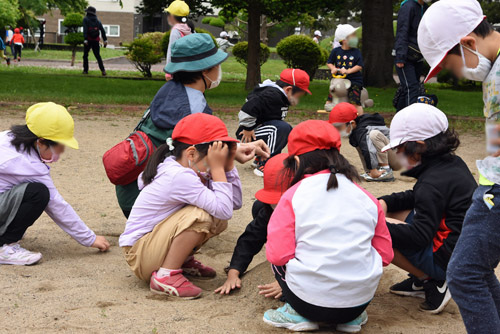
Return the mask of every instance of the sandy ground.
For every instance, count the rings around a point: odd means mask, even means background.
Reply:
[[[95,232],[107,236],[112,245],[110,252],[102,254],[93,249],[83,247],[76,243],[44,214],[26,234],[21,244],[28,249],[42,252],[44,257],[40,264],[30,267],[0,266],[0,284],[2,291],[0,295],[0,333],[52,333],[56,332],[87,333],[281,333],[285,331],[269,327],[260,320],[266,309],[279,306],[280,302],[267,300],[257,294],[257,285],[271,282],[272,276],[263,251],[252,262],[253,269],[244,277],[242,289],[229,296],[220,297],[211,292],[226,280],[223,269],[228,263],[237,238],[251,219],[251,205],[254,200],[254,194],[262,185],[262,180],[253,175],[250,164],[238,166],[243,185],[244,207],[235,213],[227,231],[215,239],[210,240],[196,257],[217,269],[218,278],[194,281],[205,290],[201,299],[189,301],[154,297],[149,291],[148,285],[135,277],[125,263],[121,249],[117,245],[119,235],[123,232],[125,221],[117,205],[113,187],[107,179],[101,161],[104,152],[127,136],[139,119],[127,116],[76,116],[76,137],[80,143],[80,151],[68,150],[59,163],[53,165],[52,176],[61,193]],[[431,316],[418,311],[419,299],[399,297],[388,293],[388,287],[404,278],[406,274],[391,265],[386,268],[376,295],[368,310],[370,319],[362,333],[452,333],[456,334],[465,332],[457,306],[452,301],[441,315]],[[483,156],[483,138],[467,134],[462,136],[462,145],[459,152],[472,170],[476,171],[474,161]],[[411,188],[413,183],[398,176],[397,182],[385,184],[362,184],[376,196]],[[19,112],[13,114],[0,114],[1,129],[5,129],[14,124],[22,124],[24,115]],[[356,151],[345,142],[341,152],[359,168],[360,164]],[[229,117],[226,121],[232,134],[236,126],[235,118]],[[331,333],[332,329],[326,328],[322,332]]]

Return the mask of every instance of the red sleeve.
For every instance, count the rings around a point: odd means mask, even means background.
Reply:
[[[378,200],[370,193],[359,185],[358,186],[363,192],[369,196],[372,201],[376,204],[378,212],[378,221],[375,230],[374,236],[372,239],[372,245],[376,250],[382,258],[383,264],[385,266],[389,265],[392,261],[394,256],[391,237],[388,229],[384,212]]]
[[[295,217],[292,202],[293,196],[299,184],[297,184],[289,189],[281,198],[277,206],[272,215],[268,225],[268,231],[266,249],[266,255],[269,262],[275,265],[280,266],[287,264],[289,260],[293,259],[295,255],[296,242],[295,233]]]

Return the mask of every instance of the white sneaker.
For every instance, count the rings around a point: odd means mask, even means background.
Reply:
[[[16,243],[2,245],[4,246],[0,248],[0,264],[13,265],[31,265],[35,264],[41,260],[42,254],[38,252],[31,252],[23,248],[17,243]]]

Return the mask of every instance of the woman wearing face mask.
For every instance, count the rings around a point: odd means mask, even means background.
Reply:
[[[445,308],[451,297],[446,282],[446,268],[461,232],[465,215],[471,203],[472,195],[476,187],[476,183],[470,171],[462,159],[454,154],[460,143],[457,135],[453,130],[448,128],[448,121],[444,113],[431,105],[416,103],[400,111],[392,120],[390,130],[390,144],[384,147],[383,151],[396,148],[401,165],[408,170],[403,174],[417,179],[415,186],[410,190],[381,197],[380,202],[386,214],[395,254],[393,264],[408,272],[409,278],[390,287],[391,292],[399,295],[425,298],[425,302],[420,304],[420,309],[426,312],[437,314]]]
[[[42,257],[41,253],[27,251],[18,244],[25,232],[40,216],[44,210],[53,221],[78,242],[84,246],[97,248],[102,251],[106,251],[110,245],[104,237],[95,235],[93,231],[87,227],[70,205],[64,200],[55,187],[50,175],[49,163],[56,162],[67,146],[78,150],[78,144],[73,135],[74,126],[73,119],[63,106],[49,102],[36,104],[27,109],[26,124],[13,126],[10,131],[0,132],[0,264],[23,265],[29,265],[37,263]]]

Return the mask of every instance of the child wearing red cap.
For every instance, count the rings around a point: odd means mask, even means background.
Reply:
[[[311,94],[309,87],[310,80],[308,75],[305,71],[298,69],[286,69],[281,72],[279,81],[274,82],[268,79],[258,86],[249,94],[245,103],[242,107],[239,113],[239,127],[236,133],[237,138],[244,142],[250,142],[256,139],[263,139],[269,147],[271,152],[271,156],[278,154],[282,151],[287,144],[289,134],[292,128],[289,124],[284,121],[287,115],[290,106],[297,105],[302,97],[307,94]],[[265,161],[257,158],[254,162],[255,169],[254,172],[257,176],[263,176]]]
[[[14,30],[14,34],[12,38],[11,42],[14,46],[14,52],[13,56],[14,60],[21,61],[21,56],[23,45],[25,42],[24,36],[21,34],[21,30],[19,28],[15,28]]]
[[[340,133],[342,137],[348,137],[350,145],[356,148],[359,154],[365,173],[361,175],[364,180],[370,182],[387,182],[394,181],[393,170],[399,170],[401,167],[393,150],[388,150],[386,153],[381,151],[383,147],[389,144],[389,128],[385,125],[385,121],[383,117],[377,113],[373,114],[363,114],[359,116],[356,107],[349,103],[344,102],[336,105],[330,112],[329,120]]]
[[[264,188],[260,190],[255,194],[256,200],[253,205],[252,210],[253,219],[247,226],[243,234],[239,237],[233,253],[229,267],[227,280],[222,286],[215,290],[215,293],[225,294],[229,294],[231,290],[241,287],[241,281],[240,277],[247,269],[255,255],[259,253],[266,241],[267,237],[267,229],[268,223],[273,211],[282,195],[287,189],[291,179],[284,174],[284,160],[288,158],[288,154],[282,153],[269,159],[265,166],[264,181]],[[279,298],[281,295],[281,289],[277,282],[258,287],[266,297],[272,297]]]
[[[125,229],[119,240],[120,246],[124,247],[127,262],[138,278],[150,281],[150,290],[156,293],[191,299],[199,297],[203,291],[186,279],[182,274],[205,277],[215,277],[215,271],[195,260],[191,254],[210,238],[224,231],[234,211],[242,206],[241,182],[234,164],[237,140],[229,137],[224,123],[215,116],[201,113],[196,113],[183,118],[175,127],[171,138],[157,149],[149,161],[144,171],[139,177],[139,186],[142,190],[134,204]]]
[[[276,310],[268,310],[264,315],[264,321],[276,327],[282,327],[297,331],[317,330],[319,321],[337,325],[336,330],[352,333],[359,331],[367,321],[366,308],[373,298],[384,267],[389,264],[393,257],[392,245],[382,208],[377,200],[354,182],[358,177],[356,170],[340,153],[341,140],[338,131],[327,122],[316,120],[310,120],[300,124],[293,129],[289,137],[288,149],[290,157],[285,161],[286,171],[293,176],[292,185],[281,198],[269,222],[266,250],[267,258],[271,263],[277,280],[282,288],[286,305]]]

